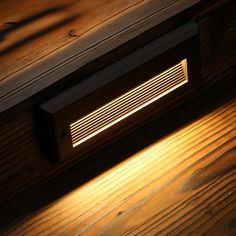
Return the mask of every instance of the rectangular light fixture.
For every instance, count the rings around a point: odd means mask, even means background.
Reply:
[[[130,128],[147,117],[150,110],[157,109],[158,105],[163,104],[174,96],[185,91],[194,86],[197,77],[199,77],[198,60],[199,59],[198,50],[197,28],[195,22],[189,22],[184,25],[164,35],[94,74],[80,82],[71,88],[46,102],[40,106],[42,122],[45,129],[45,135],[50,152],[50,156],[55,160],[59,161],[64,160],[71,156],[82,154],[120,135],[120,130],[124,131]]]
[[[187,59],[185,59],[175,65],[138,86],[115,99],[92,112],[69,125],[72,139],[72,144],[73,148],[74,148],[91,138],[107,129],[135,113],[176,89],[188,82],[187,67]]]

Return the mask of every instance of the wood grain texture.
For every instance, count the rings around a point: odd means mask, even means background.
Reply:
[[[12,198],[36,185],[47,178],[52,178],[60,173],[65,171],[73,166],[77,163],[76,159],[69,160],[68,162],[55,166],[50,164],[45,158],[40,141],[39,134],[40,129],[38,125],[36,114],[34,110],[29,110],[24,114],[9,122],[1,126],[0,145],[0,204],[10,203]],[[230,79],[235,81],[236,66],[235,51],[228,48],[235,49],[234,43],[236,24],[234,16],[235,9],[231,5],[224,9],[220,9],[219,12],[215,12],[202,18],[198,19],[201,45],[201,56],[204,61],[202,70],[205,83],[201,84],[201,89],[212,86],[212,84],[223,80],[227,85]],[[231,20],[229,22],[229,27],[215,27],[215,21],[221,18],[221,12],[228,12],[227,14]],[[100,167],[105,166],[110,162],[112,166],[112,155],[106,163],[106,157],[101,157],[99,164],[96,158],[91,162]],[[224,100],[224,92],[227,94],[227,91],[222,92],[219,89],[221,96],[212,94],[211,99]],[[207,105],[202,101],[196,104],[196,113]],[[220,40],[211,43],[212,39],[210,35],[219,35]],[[188,111],[188,117],[181,116],[182,120],[190,119],[190,113],[194,113]],[[224,48],[227,48],[227,53],[224,54]],[[95,176],[98,170],[93,170]],[[233,90],[228,93],[234,93]],[[221,60],[223,55],[224,60]]]
[[[0,49],[1,60],[0,58],[1,72],[0,111],[5,110],[61,79],[84,65],[101,56],[154,26],[159,24],[200,1],[201,0],[163,0],[159,1],[153,0],[132,0],[126,1],[120,0],[110,1],[104,0],[94,1],[90,3],[85,0],[75,1],[71,0],[56,2],[46,1],[23,1],[20,8],[15,9],[14,14],[4,9],[11,9],[10,6],[15,4],[15,0],[4,2],[0,5],[0,12],[5,12],[2,16],[2,41]],[[30,18],[35,15],[41,15],[35,21]],[[24,19],[31,19],[26,24]]]
[[[199,29],[205,29],[200,31],[200,40],[201,50],[202,68],[203,80],[211,84],[215,81],[221,78],[224,73],[225,80],[231,74],[236,74],[236,43],[235,45],[236,39],[236,3],[225,5],[212,13],[211,13],[203,18],[199,17]]]
[[[76,234],[93,235],[99,233],[106,235],[113,231],[131,234],[185,235],[189,233],[193,235],[235,235],[235,94],[236,57],[235,52],[235,3],[213,11],[206,9],[204,13],[196,16],[196,20],[199,26],[199,32],[201,47],[203,83],[199,85],[199,89],[208,89],[200,96],[161,119],[162,127],[158,126],[160,120],[144,126],[141,130],[127,136],[91,157],[89,163],[85,162],[81,163],[74,159],[56,166],[52,165],[45,160],[39,136],[39,128],[35,111],[33,109],[19,115],[16,119],[1,125],[0,146],[0,235],[71,235]],[[127,157],[131,158],[87,183],[88,180],[125,159]],[[163,136],[163,129],[165,134],[176,129],[179,130],[150,147],[147,146]],[[134,149],[138,152],[142,147],[147,149],[133,156]],[[213,84],[221,82],[217,89],[213,89]],[[8,1],[2,1],[0,4],[8,4]],[[21,3],[27,8],[25,1]],[[195,119],[205,114],[203,118]],[[180,129],[189,122],[190,124]],[[173,123],[172,129],[168,128]]]
[[[236,233],[235,221],[236,213],[235,209],[236,205],[236,175],[235,171],[236,165],[236,99],[234,98],[211,112],[147,147],[141,151],[131,156],[125,161],[114,167],[80,187],[76,188],[66,195],[24,218],[6,232],[6,235],[113,235],[226,235],[232,235]],[[55,186],[49,191],[55,191],[62,186]],[[29,197],[28,202],[32,201]]]

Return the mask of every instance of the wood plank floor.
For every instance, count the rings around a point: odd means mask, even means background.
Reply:
[[[8,229],[3,235],[106,235],[110,236],[121,235],[201,235],[218,236],[236,235],[236,106],[236,97],[232,98],[215,109],[178,130],[159,140],[88,182],[38,210],[30,214]]]

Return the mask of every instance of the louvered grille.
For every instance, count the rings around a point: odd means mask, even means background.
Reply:
[[[71,124],[70,127],[72,139],[72,143],[73,147],[75,147],[105,130],[116,124],[131,115],[147,106],[179,87],[188,82],[187,69],[187,60],[185,59],[179,63],[161,73],[147,81],[142,84],[103,106]]]

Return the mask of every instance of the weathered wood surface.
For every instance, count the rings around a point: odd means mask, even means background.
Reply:
[[[25,0],[20,2],[14,0],[0,2],[0,28],[1,32],[0,39],[0,68],[1,72],[0,77],[0,112],[16,104],[55,82],[93,60],[119,46],[145,31],[177,14],[187,8],[199,2],[201,0],[163,0],[159,1],[153,0],[118,0],[110,1],[106,0],[88,1],[84,0],[76,1],[72,0],[56,1],[29,1]]]
[[[39,131],[34,110],[29,110],[24,114],[20,114],[16,119],[1,126],[0,145],[0,231],[15,235],[45,233],[59,234],[66,231],[70,235],[72,231],[94,233],[105,227],[104,234],[122,225],[121,229],[123,233],[131,227],[133,232],[149,232],[148,229],[160,230],[160,234],[173,230],[172,236],[176,232],[184,233],[194,230],[194,234],[198,235],[196,227],[207,235],[235,235],[235,203],[233,190],[235,189],[234,168],[235,151],[231,145],[235,146],[235,97],[235,83],[236,65],[236,26],[235,3],[211,12],[204,10],[202,15],[196,17],[199,28],[199,33],[201,45],[202,69],[203,74],[201,88],[211,87],[216,82],[226,82],[223,86],[214,91],[209,89],[202,98],[197,98],[182,109],[172,113],[163,120],[168,123],[163,127],[149,126],[127,137],[110,147],[91,158],[89,162],[90,167],[85,163],[80,164],[77,160],[72,160],[57,166],[51,165],[44,157],[38,135]],[[121,183],[119,179],[109,186],[108,176],[112,177],[112,173],[107,172],[103,175],[79,188],[77,187],[104,170],[127,157],[128,153],[143,147],[143,142],[147,143],[157,139],[160,129],[168,130],[168,125],[175,122],[177,128],[205,112],[210,113],[184,129],[169,137],[177,137],[182,133],[187,141],[189,132],[191,144],[183,143],[183,158],[180,149],[175,149],[173,144],[165,151],[161,160],[160,173],[153,174],[145,167],[143,177],[150,177],[154,184],[134,173],[144,190],[139,189],[139,183],[131,176]],[[115,173],[124,174],[128,161],[114,168]],[[147,159],[145,153],[139,155],[137,162],[142,165],[141,158]],[[137,230],[132,227],[132,219],[137,219]],[[164,155],[166,159],[166,164],[171,163],[169,167],[164,165]],[[9,3],[11,1],[1,1],[0,5]],[[62,196],[74,189],[72,193],[63,197]],[[156,145],[162,147],[164,140]],[[130,145],[126,145],[129,140],[134,140]],[[135,157],[131,157],[131,162],[135,163]],[[154,169],[156,161],[152,156]],[[208,191],[217,197],[207,195]],[[176,177],[176,182],[171,182],[172,178]],[[109,187],[107,191],[101,185]],[[191,137],[194,133],[198,139]],[[168,157],[168,149],[172,156]],[[118,191],[117,195],[111,188]],[[145,208],[153,210],[146,212]],[[13,12],[18,8],[11,8]],[[174,163],[178,164],[174,170]],[[185,160],[183,164],[178,161]],[[156,206],[157,212],[153,214]],[[139,205],[141,216],[138,212]],[[21,1],[23,5],[27,1]],[[31,1],[32,5],[37,1]],[[211,112],[213,108],[217,110]],[[127,171],[131,170],[130,166]]]
[[[13,196],[35,184],[48,176],[52,176],[67,167],[73,165],[74,160],[69,161],[58,166],[52,166],[44,157],[39,138],[39,128],[34,110],[28,110],[25,114],[17,115],[17,118],[1,126],[0,145],[0,203],[8,200]],[[235,48],[236,34],[236,9],[230,5],[223,9],[219,9],[218,11],[204,17],[198,21],[199,29],[199,36],[201,44],[202,72],[202,77],[203,83],[201,89],[211,86],[218,81],[226,81],[231,78],[235,79],[236,67],[236,52]],[[227,20],[226,18],[223,23],[221,15],[227,15]],[[219,99],[223,96],[221,92],[221,96],[215,96]]]
[[[112,168],[95,178],[42,208],[30,214],[8,229],[5,235],[106,235],[110,236],[121,235],[204,235],[215,235],[224,236],[236,234],[235,222],[236,218],[236,120],[236,101],[235,96],[217,108],[162,139],[153,143],[137,153],[131,156],[127,160]],[[35,203],[34,197],[39,197],[31,193],[23,196],[19,196],[17,201],[10,202],[19,210],[19,204],[25,204],[22,202]],[[59,191],[71,178],[65,176],[65,180],[58,185],[53,185],[42,194],[46,196]],[[5,206],[6,212],[15,208],[9,205]]]

